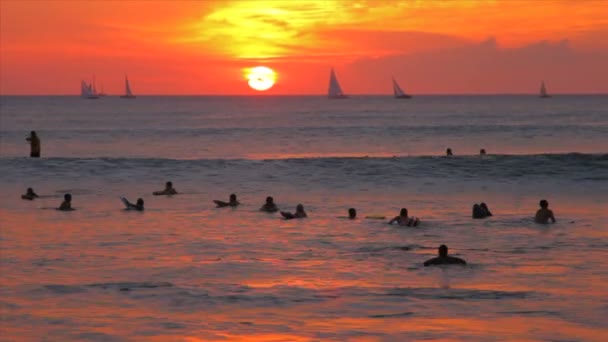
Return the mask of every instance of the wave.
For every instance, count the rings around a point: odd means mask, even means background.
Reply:
[[[202,173],[207,176],[237,176],[262,180],[277,181],[286,177],[314,177],[330,182],[338,178],[358,181],[402,179],[408,177],[472,180],[486,179],[497,180],[515,180],[523,178],[562,178],[570,181],[605,182],[608,178],[608,154],[592,154],[568,153],[563,154],[513,155],[459,156],[448,157],[428,156],[404,157],[316,157],[272,159],[206,159],[184,160],[152,158],[50,158],[34,159],[19,157],[1,158],[0,168],[1,172],[0,180],[7,181],[21,179],[25,176],[40,177],[100,177],[116,175],[123,175],[148,177],[152,173],[177,176],[195,173]]]

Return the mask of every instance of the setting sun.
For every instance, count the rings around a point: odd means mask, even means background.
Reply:
[[[245,76],[248,81],[249,86],[254,90],[263,91],[270,89],[275,83],[276,79],[276,75],[275,71],[267,67],[263,66],[256,66],[258,67],[248,68],[244,69]]]

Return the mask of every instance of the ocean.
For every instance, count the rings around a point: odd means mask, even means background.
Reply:
[[[0,341],[417,341],[605,341],[608,330],[608,96],[558,96],[548,99],[522,95],[486,96],[445,96],[399,100],[383,96],[357,96],[340,101],[318,96],[238,96],[204,97],[141,96],[133,100],[109,97],[89,101],[73,96],[54,97],[0,96],[0,182],[5,196],[0,197]],[[267,196],[273,196],[281,210],[294,211],[296,204],[304,204],[308,219],[288,220],[258,211]],[[435,256],[440,244],[448,245],[450,254],[467,260],[468,266],[423,267],[422,262]],[[540,226],[532,221],[540,199],[548,200],[558,222]],[[422,222],[413,229],[385,224],[404,207]],[[28,133],[36,129],[42,143],[42,159],[29,158]],[[472,204],[486,202],[495,216],[481,220],[471,219]],[[145,199],[145,212],[124,211],[120,197]],[[242,204],[236,208],[215,208],[212,199],[226,200],[234,192]],[[74,212],[55,211],[65,193],[72,193]],[[151,195],[171,180],[179,194],[171,197]],[[30,186],[42,197],[30,202],[19,198]],[[358,220],[343,219],[349,207],[357,208]],[[367,215],[387,217],[383,219],[364,219]],[[444,156],[448,146],[455,156]]]

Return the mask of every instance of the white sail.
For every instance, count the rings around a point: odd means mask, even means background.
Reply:
[[[130,87],[129,81],[127,77],[125,77],[125,92],[127,96],[131,96],[133,95]]]
[[[137,97],[135,95],[134,96],[130,87],[130,83],[127,76],[125,76],[125,95],[121,96],[121,98],[133,99]]]
[[[550,97],[547,93],[544,81],[541,81],[540,96],[540,97],[547,98],[545,97]]]
[[[332,67],[330,74],[330,78],[328,92],[328,97],[331,98],[346,98],[348,97],[344,94],[338,81],[335,73],[333,68]]]
[[[81,96],[82,98],[91,99],[95,99],[99,97],[94,89],[92,84],[87,84],[83,79],[81,82]]]
[[[87,83],[83,80],[81,82],[81,97],[87,97],[89,95],[89,91]]]
[[[397,82],[394,78],[392,78],[393,90],[395,99],[396,98],[411,98],[411,96],[406,94],[405,93],[401,88]]]

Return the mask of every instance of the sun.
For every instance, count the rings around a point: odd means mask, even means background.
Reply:
[[[265,91],[271,88],[275,83],[276,79],[276,75],[275,71],[267,67],[263,66],[258,66],[251,68],[245,68],[244,70],[245,76],[248,81],[249,86],[253,89],[259,91]]]

